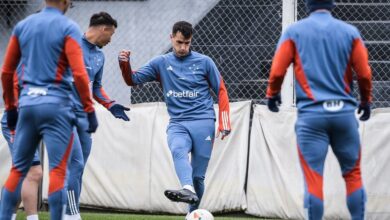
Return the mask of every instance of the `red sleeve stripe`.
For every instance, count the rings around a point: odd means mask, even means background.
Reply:
[[[18,76],[16,72],[15,72],[13,77],[14,89],[13,87],[14,91],[15,104],[16,106],[18,105],[19,91],[19,85]]]
[[[295,45],[293,41],[294,40],[288,39],[281,44],[275,53],[272,63],[267,91],[266,95],[268,98],[274,96],[280,92],[284,77],[289,66],[293,61]]]
[[[123,61],[119,61],[119,65],[121,70],[122,76],[125,82],[128,86],[135,86],[134,82],[132,80],[132,74],[134,73],[131,69],[130,63],[128,62]]]
[[[85,112],[93,112],[94,110],[89,87],[89,77],[86,70],[83,59],[82,51],[80,46],[77,41],[68,36],[65,39],[65,53],[74,77],[74,82],[77,90],[80,96],[82,104],[83,104]]]
[[[352,52],[351,57],[352,65],[357,75],[357,80],[359,85],[361,100],[364,103],[371,103],[372,99],[372,83],[371,78],[372,76],[371,69],[368,63],[368,52],[361,39],[356,39],[353,41]]]
[[[56,83],[60,83],[66,70],[67,65],[68,67],[68,62],[66,56],[65,51],[62,51],[60,54],[57,66],[55,81]]]
[[[13,79],[13,75],[16,69],[20,59],[21,55],[20,46],[17,38],[15,35],[11,36],[9,44],[6,51],[3,68],[2,69],[2,73],[1,77],[3,89],[3,97],[5,105],[6,110],[8,110],[15,109],[17,104],[15,99],[14,90]]]
[[[349,94],[351,92],[351,88],[350,86],[352,82],[353,79],[352,74],[351,64],[351,60],[348,61],[348,62],[344,76],[345,90],[345,92]]]
[[[103,96],[103,99],[102,99],[94,92],[93,96],[95,100],[105,107],[106,109],[107,107],[107,109],[111,107],[112,103],[114,103],[114,101],[110,99],[103,88],[101,87],[99,90],[101,95]]]

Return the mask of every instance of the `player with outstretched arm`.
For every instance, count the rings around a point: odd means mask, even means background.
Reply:
[[[92,83],[92,91],[94,99],[112,113],[114,117],[122,119],[126,122],[130,120],[124,111],[131,110],[119,104],[109,98],[102,85],[103,70],[105,61],[104,53],[101,49],[109,43],[117,27],[117,21],[110,16],[107,12],[100,12],[92,15],[90,19],[90,23],[88,29],[82,38],[81,44],[86,70]],[[67,193],[68,199],[66,214],[64,220],[80,220],[79,201],[82,185],[82,177],[91,149],[92,143],[91,134],[85,130],[88,125],[87,114],[83,111],[83,107],[78,93],[74,85],[74,101],[75,105],[74,110],[76,112],[77,122],[76,128],[74,133],[75,135],[74,148],[69,166],[70,170],[68,189]]]
[[[214,139],[215,127],[215,114],[213,106],[213,100],[210,91],[210,87],[217,96],[219,108],[219,120],[218,133],[221,133],[223,139],[231,132],[228,94],[221,75],[211,57],[190,50],[193,31],[192,24],[181,20],[173,25],[171,40],[173,52],[158,56],[136,71],[132,72],[129,60],[130,52],[125,50],[121,51],[119,55],[119,62],[123,77],[127,85],[132,86],[152,81],[158,81],[162,86],[170,120],[167,130],[169,148],[171,152],[176,172],[182,186],[180,190],[166,190],[165,194],[171,201],[184,202],[191,204],[189,209],[190,213],[197,208],[203,195],[205,174],[211,154]],[[191,163],[188,155],[191,151]]]

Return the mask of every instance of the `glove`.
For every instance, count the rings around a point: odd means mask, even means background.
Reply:
[[[273,112],[277,112],[279,111],[279,107],[278,106],[282,103],[280,94],[278,94],[274,96],[269,98],[268,99],[267,105],[269,110]]]
[[[15,130],[18,118],[18,114],[17,109],[14,109],[6,111],[7,115],[7,124],[8,128],[12,131]]]
[[[367,121],[370,117],[371,110],[370,106],[371,105],[367,103],[363,104],[361,103],[358,108],[358,114],[362,113],[362,114],[359,119],[362,121]]]
[[[221,133],[222,136],[221,137],[221,141],[222,140],[227,136],[230,134],[231,130],[219,130],[217,134],[217,139]]]
[[[88,133],[92,133],[96,132],[98,125],[98,123],[95,112],[94,111],[89,113],[88,112],[87,116],[89,124],[88,130],[87,131]]]
[[[120,51],[120,52],[118,56],[118,60],[121,61],[125,62],[129,62],[129,58],[131,53],[129,50],[124,50]]]
[[[109,110],[112,114],[113,116],[114,114],[114,117],[123,119],[125,121],[130,121],[130,120],[126,114],[125,111],[129,111],[131,109],[126,107],[125,107],[119,104],[116,104],[112,105],[109,109]]]

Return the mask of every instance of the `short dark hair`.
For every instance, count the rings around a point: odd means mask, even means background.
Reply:
[[[113,25],[116,29],[117,27],[117,22],[116,20],[112,18],[110,14],[106,12],[98,12],[100,13],[96,13],[91,16],[90,21],[89,27],[103,25]]]
[[[172,32],[173,35],[176,35],[177,32],[181,32],[183,36],[187,39],[191,37],[193,33],[193,31],[192,24],[188,22],[184,21],[178,21],[173,25]]]

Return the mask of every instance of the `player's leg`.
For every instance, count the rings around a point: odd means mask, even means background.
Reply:
[[[40,137],[37,127],[35,125],[34,115],[34,111],[30,108],[24,107],[26,108],[20,108],[19,113],[19,119],[16,130],[17,134],[15,137],[13,145],[13,156],[12,154],[13,164],[10,173],[6,181],[2,190],[1,200],[0,205],[0,219],[10,219],[15,210],[16,205],[20,200],[20,194],[23,181],[27,173],[30,168],[36,149],[39,143]]]
[[[38,219],[38,196],[39,186],[41,182],[43,174],[39,159],[39,155],[36,155],[37,157],[34,156],[34,159],[32,165],[29,170],[25,179],[24,179],[21,191],[21,195],[27,219]]]
[[[296,123],[295,129],[296,131],[299,158],[304,177],[305,187],[304,203],[306,218],[312,220],[322,219],[324,210],[323,203],[323,173],[324,165],[328,149],[329,139],[327,132],[327,121],[320,117],[299,117]]]
[[[12,157],[13,153],[14,155],[13,148],[14,136],[15,132],[10,130],[7,125],[7,116],[5,111],[4,113],[1,120],[2,132],[3,136],[7,142],[11,156]],[[12,220],[15,220],[16,218],[16,214],[17,210],[20,205],[21,201],[19,201],[15,207],[15,211],[12,217]]]
[[[192,141],[189,134],[187,129],[180,123],[175,122],[171,122],[168,127],[167,131],[168,137],[168,143],[172,156],[175,168],[176,173],[183,188],[184,189],[178,190],[166,190],[165,194],[169,199],[173,201],[180,202],[193,203],[199,201],[195,193],[193,188],[192,173],[192,168],[190,164],[189,157],[188,155],[191,150],[192,146]]]
[[[353,220],[363,220],[365,215],[365,210],[366,196],[363,184],[360,165],[361,157],[361,150],[358,129],[358,123],[353,112],[350,114],[332,118],[334,125],[332,129],[331,144],[333,150],[340,164],[343,176],[347,189],[347,205]]]
[[[65,219],[81,219],[80,215],[79,206],[79,201],[81,193],[82,187],[82,178],[87,161],[91,151],[91,147],[92,143],[91,134],[87,132],[88,128],[88,121],[85,113],[81,112],[76,113],[77,117],[77,122],[76,129],[78,142],[75,138],[75,142],[74,147],[76,144],[80,145],[82,161],[80,158],[79,162],[84,162],[81,164],[77,163],[78,168],[77,171],[77,175],[72,175],[72,170],[70,173],[72,181],[67,182],[73,182],[68,191],[68,206],[66,214]],[[73,170],[73,167],[69,168]],[[71,207],[69,204],[73,204]],[[73,155],[72,158],[73,161]]]
[[[26,214],[29,219],[34,219],[32,218],[38,219],[38,212],[37,208],[38,200],[38,190],[42,177],[42,168],[40,164],[39,150],[37,149],[35,153],[33,161],[30,169],[27,174],[27,175],[22,184],[21,196]],[[3,135],[7,142],[10,149],[11,154],[14,154],[13,145],[15,132],[11,132],[6,124],[6,120],[3,115],[2,124],[2,131]],[[15,215],[16,217],[17,206],[18,208],[20,203],[19,201],[15,209]]]
[[[204,184],[205,176],[208,165],[211,155],[214,140],[215,126],[215,122],[211,118],[206,120],[197,120],[189,122],[185,125],[190,132],[191,137],[193,141],[193,147],[191,153],[191,163],[193,171],[193,174],[192,174],[194,186],[196,193],[199,198],[199,202],[195,204],[190,205],[190,212],[198,208],[200,202],[202,198],[204,191]]]
[[[83,172],[84,166],[84,161],[81,147],[79,137],[77,133],[77,129],[75,128],[73,129],[74,137],[72,152],[69,167],[68,185],[67,194],[68,198],[65,219],[72,219],[71,215],[72,216],[79,214],[78,198],[80,190],[80,183],[79,181]]]
[[[75,116],[70,107],[48,104],[39,106],[41,107],[41,125],[40,130],[43,135],[43,137],[47,150],[49,162],[49,187],[48,198],[50,215],[50,219],[62,219],[65,213],[67,198],[67,184],[68,166],[72,151],[73,141],[74,137],[73,130],[75,120]]]

